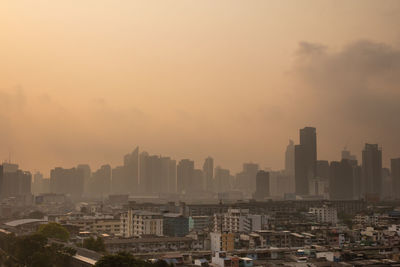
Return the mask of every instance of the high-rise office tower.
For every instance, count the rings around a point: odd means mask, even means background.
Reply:
[[[41,172],[37,172],[33,175],[32,192],[32,193],[37,194],[44,193],[43,190],[43,174],[39,173]]]
[[[91,169],[89,165],[87,164],[79,164],[76,168],[83,171],[84,179],[84,193],[86,194],[90,189],[89,180],[90,182],[91,174]]]
[[[378,198],[381,196],[382,186],[382,150],[378,146],[378,144],[367,144],[362,152],[362,166],[363,182],[362,186],[363,190],[363,195],[367,198]]]
[[[12,197],[23,196],[27,197],[31,195],[32,176],[30,172],[26,172],[19,169],[17,164],[3,163],[1,175],[0,174],[1,182],[1,188],[0,194],[1,198]]]
[[[144,151],[140,153],[139,158],[139,184],[140,192],[142,193],[146,191],[146,169],[147,159],[149,156],[150,155],[146,152]]]
[[[126,175],[125,185],[128,189],[128,192],[133,193],[138,192],[138,188],[139,164],[139,147],[136,147],[133,152],[124,156],[124,166],[126,170]]]
[[[160,160],[161,168],[161,172],[160,183],[161,193],[168,193],[170,192],[169,187],[169,183],[170,177],[169,179],[170,172],[169,167],[170,169],[170,160],[172,160],[168,157],[161,157]]]
[[[148,157],[147,156],[146,172],[146,176],[145,191],[149,194],[159,194],[162,189],[161,186],[162,171],[161,168],[161,158],[156,155],[152,155]]]
[[[309,181],[315,178],[316,173],[317,151],[316,133],[316,129],[312,127],[306,127],[300,130],[300,144],[295,146],[295,182],[296,194],[303,195],[307,195],[309,192]]]
[[[176,160],[170,160],[169,163],[169,173],[168,188],[168,192],[171,193],[176,193],[177,191],[177,173]]]
[[[193,192],[194,166],[194,161],[192,161],[188,159],[183,159],[178,163],[177,168],[177,189],[178,193],[184,193]]]
[[[224,169],[219,166],[218,165],[215,169],[215,180],[214,178],[215,183],[214,187],[216,190],[216,192],[223,192],[227,191],[231,189],[230,178],[230,172],[228,169]]]
[[[245,180],[243,181],[242,185],[243,190],[247,190],[251,193],[255,191],[256,187],[256,176],[259,169],[259,165],[254,163],[244,163],[243,166],[243,172]]]
[[[256,176],[256,189],[254,193],[253,198],[257,200],[262,200],[269,196],[270,194],[270,177],[269,172],[266,172],[262,170],[259,170]]]
[[[353,156],[350,151],[345,148],[342,152],[341,154],[341,158],[344,159],[351,160],[355,161],[353,160],[357,160],[357,158],[354,154]]]
[[[289,140],[289,144],[287,146],[285,153],[285,169],[284,174],[280,174],[281,179],[280,180],[281,182],[286,181],[281,185],[285,184],[281,189],[287,193],[293,193],[295,190],[295,148],[293,140]]]
[[[353,164],[350,160],[344,159],[339,162],[337,161],[332,161],[330,165],[330,183],[329,181],[330,186],[329,195],[331,200],[352,200],[354,197],[354,188],[353,190],[354,182]]]
[[[55,167],[57,168],[51,170],[50,175],[50,184],[51,192],[54,193],[68,194],[75,198],[79,198],[83,195],[84,181],[84,173],[81,169],[73,168],[69,169],[65,169],[60,167]]]
[[[317,160],[316,167],[316,176],[324,181],[328,181],[329,180],[330,170],[329,162],[325,160]]]
[[[392,199],[393,193],[393,187],[390,170],[389,168],[382,168],[382,183],[381,198],[384,199]]]
[[[285,170],[286,174],[291,175],[289,176],[294,176],[295,164],[295,151],[294,142],[291,140],[289,140],[289,143],[286,149],[285,156]]]
[[[123,167],[125,166],[118,166],[112,169],[112,171],[111,192],[115,194],[128,194],[128,188],[126,188],[125,183],[124,185],[126,174],[126,169]]]
[[[391,159],[391,173],[393,188],[393,198],[396,199],[400,199],[400,158],[394,158],[396,159]]]
[[[93,173],[91,179],[90,184],[90,188],[89,192],[90,192],[92,196],[99,196],[103,197],[109,194],[110,193],[111,183],[111,175],[112,173],[111,166],[107,164],[108,165],[102,165],[98,170]]]
[[[354,199],[358,200],[363,198],[362,191],[362,168],[361,166],[357,164],[357,161],[353,161],[353,175],[354,179],[353,190]]]
[[[204,183],[204,188],[205,190],[210,192],[214,191],[213,188],[214,169],[214,163],[213,158],[209,157],[207,157],[204,162],[203,167]]]
[[[204,183],[204,175],[202,170],[200,169],[194,169],[193,180],[193,185],[194,191],[198,192],[202,192],[204,191],[203,187]]]

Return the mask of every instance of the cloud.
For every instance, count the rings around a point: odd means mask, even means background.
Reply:
[[[345,46],[337,51],[333,51],[322,45],[304,42],[300,43],[299,48],[296,54],[295,71],[300,82],[301,89],[296,92],[297,99],[301,99],[308,114],[315,121],[326,121],[326,127],[341,127],[363,138],[382,143],[389,154],[394,155],[400,152],[398,137],[400,133],[400,121],[398,117],[400,113],[400,49],[384,43],[379,43],[367,40],[359,40]]]

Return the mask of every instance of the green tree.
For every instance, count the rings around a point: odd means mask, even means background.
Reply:
[[[39,267],[67,267],[71,265],[71,257],[77,252],[72,248],[66,247],[61,244],[47,244],[47,238],[41,234],[36,233],[31,235],[17,237],[11,234],[7,235],[0,235],[0,252],[1,256],[0,261],[0,266],[16,266]],[[5,243],[9,241],[9,245]]]
[[[40,226],[38,230],[38,233],[41,234],[47,238],[53,238],[58,239],[64,241],[68,241],[70,235],[66,228],[57,223],[50,223],[41,225]]]
[[[83,247],[85,248],[99,252],[105,252],[105,245],[103,239],[100,237],[95,238],[91,237],[86,239],[83,242]]]
[[[95,265],[97,267],[148,267],[153,266],[152,264],[135,258],[130,254],[128,253],[118,253],[120,254],[107,255],[102,257]]]
[[[44,236],[40,234],[34,234],[32,235],[25,236],[19,237],[17,239],[14,254],[17,259],[18,259],[26,265],[30,265],[34,256],[34,254],[39,252],[44,248],[47,243],[47,238]]]

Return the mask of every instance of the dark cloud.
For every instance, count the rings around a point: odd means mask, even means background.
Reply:
[[[300,78],[302,86],[298,93],[298,99],[302,99],[306,104],[307,116],[311,116],[316,121],[325,121],[325,127],[342,127],[348,130],[348,134],[352,133],[370,141],[381,142],[388,155],[400,156],[400,148],[398,140],[400,133],[400,49],[387,44],[365,40],[361,40],[350,44],[337,51],[332,51],[322,45],[302,42],[298,50],[295,69]]]

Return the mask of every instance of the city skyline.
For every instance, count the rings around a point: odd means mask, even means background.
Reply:
[[[193,158],[184,157],[179,159],[174,157],[169,154],[153,153],[149,153],[150,154],[162,157],[170,157],[176,160],[189,159],[194,161],[194,165],[195,169],[203,169],[204,160],[208,160],[206,159],[209,158],[213,159],[215,167],[221,167],[226,168],[236,173],[240,172],[242,164],[247,163],[251,163],[258,164],[262,170],[285,170],[286,153],[283,148],[281,157],[282,159],[281,167],[277,168],[273,168],[269,166],[263,166],[260,162],[249,160],[244,160],[238,165],[233,168],[229,168],[227,163],[226,165],[220,163],[220,161],[211,155],[208,155],[198,161]],[[98,163],[101,165],[94,165],[90,164],[88,160],[84,162],[76,162],[75,164],[71,165],[64,166],[64,165],[53,166],[48,169],[43,170],[35,169],[26,169],[23,162],[19,162],[12,160],[10,162],[9,158],[3,160],[2,162],[7,163],[18,164],[21,168],[29,171],[33,173],[39,172],[40,173],[47,177],[50,177],[50,170],[56,167],[64,167],[71,168],[76,167],[80,165],[88,165],[92,169],[98,169],[105,165],[109,165],[113,167],[116,167],[120,165],[124,162],[124,158],[132,152],[126,151],[120,156],[120,160],[113,164],[109,162]],[[370,142],[364,142],[360,151],[353,150],[347,146],[338,149],[339,151],[336,158],[330,159],[325,159],[317,158],[320,160],[334,161],[338,161],[343,158],[343,153],[352,153],[352,156],[356,158],[359,162],[362,158],[362,150],[365,144],[370,144]],[[392,158],[400,158],[400,152],[395,156],[390,158],[383,153],[382,157],[387,159],[381,163],[384,168],[390,168]],[[316,138],[317,145],[316,149],[318,154],[319,151],[318,138]],[[295,142],[293,141],[294,137],[287,140],[291,144],[290,142],[298,143],[301,141]],[[140,148],[140,146],[136,146],[132,151],[135,152],[135,150]],[[142,152],[148,153],[148,150],[143,150]],[[315,127],[307,126],[305,128],[313,128]],[[384,150],[380,144],[378,144],[380,148]],[[13,158],[9,155],[10,159]],[[384,163],[387,165],[383,165]],[[294,162],[294,155],[293,160]]]
[[[389,166],[389,158],[399,157],[400,145],[397,139],[400,132],[395,114],[399,114],[400,34],[398,28],[400,21],[398,1],[362,1],[362,10],[358,1],[310,1],[299,3],[276,1],[221,1],[183,2],[172,5],[150,1],[125,1],[119,4],[103,0],[81,3],[40,1],[36,4],[24,1],[1,1],[0,8],[1,37],[0,120],[2,127],[0,142],[0,161],[10,157],[25,169],[46,171],[55,166],[73,166],[84,161],[97,168],[106,163],[113,165],[119,164],[119,156],[137,145],[149,151],[179,159],[190,158],[198,162],[209,155],[217,160],[216,164],[237,171],[243,161],[257,162],[263,167],[281,169],[283,165],[281,154],[289,139],[297,140],[297,129],[310,125],[316,127],[320,134],[318,154],[326,160],[338,160],[342,148],[346,146],[360,157],[364,143],[380,143],[384,149],[384,166]]]

